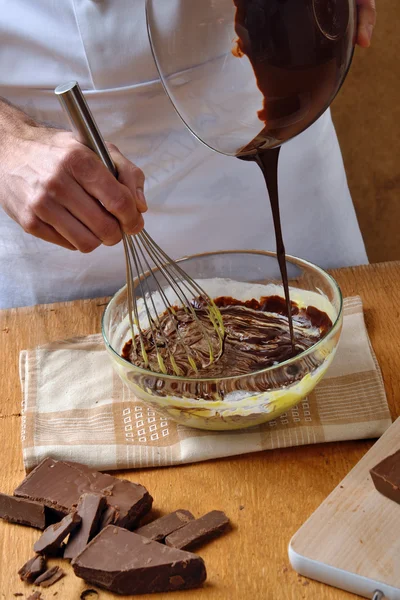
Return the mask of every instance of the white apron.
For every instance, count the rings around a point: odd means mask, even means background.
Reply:
[[[263,177],[255,165],[215,153],[198,142],[187,130],[176,114],[159,81],[147,37],[144,8],[145,0],[12,0],[0,0],[0,95],[23,109],[34,118],[67,128],[67,123],[53,91],[58,84],[74,79],[80,82],[104,136],[144,170],[147,178],[146,195],[150,209],[145,218],[147,230],[164,249],[174,257],[210,250],[227,249],[274,249],[273,225]],[[325,268],[367,263],[366,254],[348,189],[340,152],[329,111],[311,127],[282,148],[279,175],[282,222],[287,252],[314,261]],[[87,256],[49,244],[25,233],[0,209],[0,308],[111,294],[125,282],[122,244],[112,248],[102,246]]]

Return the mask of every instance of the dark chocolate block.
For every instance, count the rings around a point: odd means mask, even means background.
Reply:
[[[397,452],[391,455],[386,458],[373,468],[370,471],[371,476],[376,489],[383,495],[395,502],[400,504],[400,449]]]
[[[81,522],[81,517],[74,511],[66,516],[59,522],[48,527],[45,530],[39,539],[34,545],[34,551],[40,554],[54,555],[60,548],[64,540]]]
[[[0,493],[0,518],[10,522],[33,527],[43,530],[46,526],[45,515],[45,508],[44,504]]]
[[[80,499],[77,506],[76,512],[82,518],[81,526],[73,531],[70,536],[64,554],[64,558],[68,559],[72,559],[80,553],[85,547],[93,536],[97,533],[100,517],[106,506],[106,497],[102,495],[89,493],[91,494],[83,494]]]
[[[72,562],[75,574],[90,583],[97,585],[115,593],[129,595],[171,591],[199,587],[206,580],[206,570],[203,560],[197,555],[167,547],[161,543],[155,542],[124,529],[110,525],[101,531]]]
[[[181,509],[152,521],[152,522],[135,530],[136,534],[141,535],[155,541],[163,541],[168,535],[182,527],[192,520],[194,520],[194,516],[189,511]]]
[[[46,562],[43,556],[36,555],[25,563],[19,570],[18,573],[22,581],[30,582],[31,583],[40,575],[46,570]]]
[[[183,549],[191,548],[199,545],[225,532],[230,526],[229,520],[225,514],[221,511],[213,510],[200,518],[190,522],[184,526],[168,536],[165,540],[166,545],[176,548]]]
[[[34,581],[34,585],[39,585],[44,588],[50,587],[58,581],[65,576],[65,572],[59,566],[54,566],[47,570]]]
[[[62,516],[66,514],[76,506],[82,493],[98,492],[106,496],[108,505],[115,507],[119,510],[117,524],[122,527],[131,527],[137,522],[151,509],[153,499],[143,486],[106,474],[101,473],[81,464],[63,461],[57,461],[47,457],[35,468],[15,490],[14,495],[42,502]]]

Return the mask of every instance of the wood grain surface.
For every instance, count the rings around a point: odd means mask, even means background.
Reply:
[[[208,583],[200,590],[167,594],[168,600],[282,600],[346,600],[354,596],[300,577],[291,569],[288,559],[287,548],[290,538],[372,445],[372,441],[354,441],[277,450],[179,467],[141,470],[122,474],[127,478],[145,484],[155,499],[155,508],[164,512],[186,507],[198,516],[212,509],[224,509],[233,522],[234,530],[226,536],[214,541],[199,551],[208,566]],[[0,311],[0,367],[1,371],[0,436],[2,459],[0,474],[0,491],[11,493],[24,476],[20,440],[20,391],[18,375],[19,350],[53,340],[98,332],[105,299],[99,299]],[[399,292],[400,288],[400,262],[333,271],[346,296],[359,294],[363,299],[368,330],[383,373],[389,403],[393,419],[400,414],[399,384],[400,344]],[[19,581],[17,570],[32,554],[32,546],[39,534],[35,530],[0,522],[0,598],[11,599],[20,591],[26,599],[33,589]],[[55,600],[79,600],[82,591],[90,587],[73,575],[69,566],[63,563],[68,576],[42,594],[43,600],[50,600],[56,591]],[[107,600],[115,596],[99,590],[99,600]],[[152,600],[161,596],[141,596]]]

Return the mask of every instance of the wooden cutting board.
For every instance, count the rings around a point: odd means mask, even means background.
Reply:
[[[382,591],[389,600],[400,600],[400,505],[386,498],[377,492],[368,471],[384,458],[400,448],[400,418],[393,424],[312,515],[292,538],[289,547],[289,556],[292,566],[299,574],[371,599],[376,590]]]

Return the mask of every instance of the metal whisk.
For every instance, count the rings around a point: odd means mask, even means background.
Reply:
[[[128,311],[132,337],[132,348],[137,361],[140,352],[145,367],[154,370],[148,355],[149,342],[156,353],[159,372],[168,373],[165,357],[176,376],[183,374],[174,357],[177,344],[183,349],[192,370],[197,374],[199,366],[204,367],[219,359],[223,348],[224,328],[221,314],[214,302],[199,284],[195,281],[174,261],[161,249],[146,231],[142,230],[139,234],[132,236],[122,233],[126,262],[128,305]],[[71,82],[57,87],[55,91],[63,108],[66,112],[77,140],[94,151],[113,175],[118,178],[118,172],[77,82]],[[197,338],[206,343],[208,359],[200,365],[196,348],[187,344],[181,327],[182,321],[178,315],[183,314],[186,327],[188,319],[197,326]],[[176,336],[173,345],[170,339],[171,331]],[[161,317],[167,314],[167,321]],[[201,316],[209,320],[203,322]],[[160,280],[168,286],[162,285]]]

